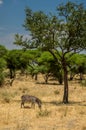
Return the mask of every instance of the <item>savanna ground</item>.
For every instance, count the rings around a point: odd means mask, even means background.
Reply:
[[[49,80],[49,84],[43,84],[42,82],[44,81],[42,77],[40,75],[37,82],[35,80],[28,76],[27,78],[23,76],[21,77],[17,76],[17,77],[13,83],[13,86],[11,87],[8,85],[3,88],[0,88],[0,130],[86,130],[86,87],[81,86],[76,80],[69,82],[69,101],[70,103],[68,105],[62,104],[63,92],[63,85],[59,85],[57,81],[51,80]],[[36,105],[35,109],[28,107],[31,104],[25,104],[26,107],[25,108],[21,108],[21,103],[20,98],[22,94],[28,94],[36,96],[41,99],[43,103],[42,106],[42,110],[40,111],[37,105]]]

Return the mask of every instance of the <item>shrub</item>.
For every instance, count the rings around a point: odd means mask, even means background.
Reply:
[[[55,90],[54,93],[56,95],[58,95],[60,92],[57,90]]]
[[[39,111],[37,117],[45,117],[50,115],[48,114],[52,113],[46,109],[44,110]]]

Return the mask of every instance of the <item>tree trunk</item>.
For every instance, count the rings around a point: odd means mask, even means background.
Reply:
[[[15,76],[15,70],[11,69],[10,70],[10,79],[14,78]]]
[[[63,66],[64,76],[64,92],[63,99],[63,103],[67,104],[68,102],[68,75],[67,66],[65,62],[64,62]]]
[[[48,82],[49,74],[45,74],[44,78],[45,80],[46,85]]]
[[[84,74],[80,73],[80,80],[83,80],[83,75]]]

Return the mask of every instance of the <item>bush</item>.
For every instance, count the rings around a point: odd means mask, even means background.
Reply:
[[[61,93],[57,90],[55,90],[54,93],[55,95],[59,95]]]
[[[51,111],[49,111],[47,109],[39,111],[37,117],[44,117],[49,116],[50,112]]]

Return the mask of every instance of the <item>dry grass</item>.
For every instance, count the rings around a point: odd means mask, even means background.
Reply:
[[[61,103],[63,94],[63,85],[58,85],[57,82],[53,81],[55,84],[53,85],[51,80],[48,84],[37,83],[29,77],[28,78],[22,77],[21,78],[17,78],[14,82],[12,87],[9,87],[1,88],[0,91],[0,130],[86,130],[86,87],[81,87],[78,83],[72,82],[69,83],[69,99],[70,103],[67,105],[65,105]],[[38,97],[42,100],[43,103],[41,112],[38,108],[38,106],[37,105],[35,109],[32,109],[28,107],[24,108],[20,108],[20,98],[22,94],[24,94],[26,93],[37,96]],[[38,82],[43,82],[43,80],[40,76]]]

